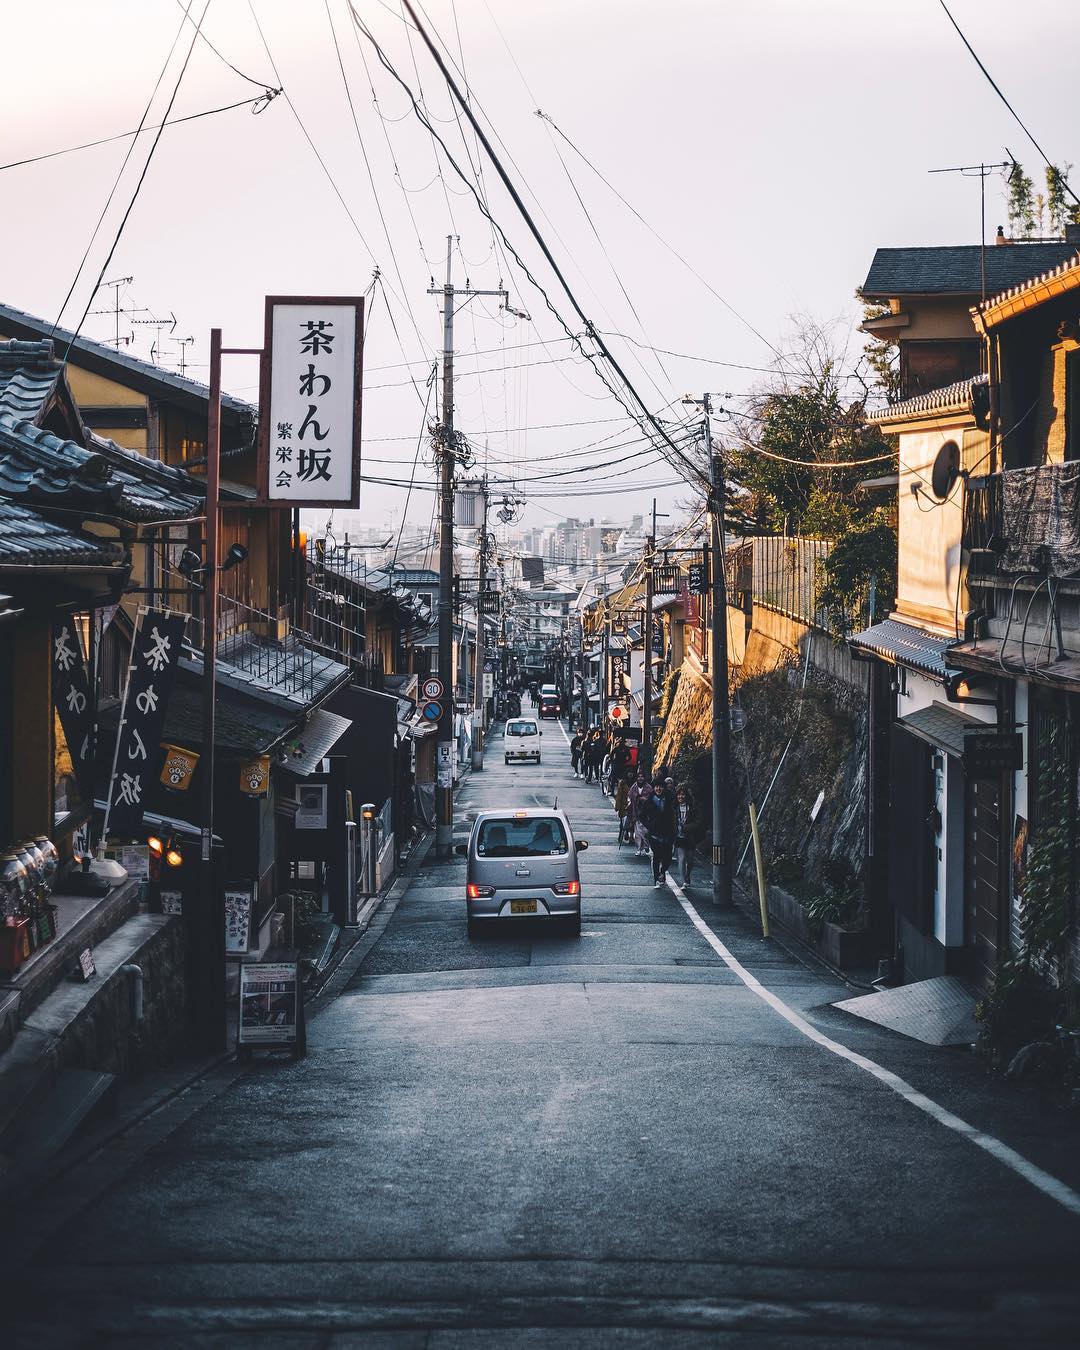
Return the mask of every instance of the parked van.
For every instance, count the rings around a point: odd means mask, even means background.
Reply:
[[[457,845],[456,852],[467,858],[466,900],[469,935],[475,936],[479,928],[499,918],[527,918],[556,920],[575,936],[581,933],[581,892],[577,853],[589,847],[586,840],[575,840],[566,814],[558,809],[533,808],[513,811],[483,811],[476,818],[468,844]]]

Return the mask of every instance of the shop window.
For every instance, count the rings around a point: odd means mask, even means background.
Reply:
[[[66,833],[82,822],[89,810],[91,803],[77,782],[71,752],[58,715],[53,712],[54,749],[53,800],[54,830],[57,835]]]

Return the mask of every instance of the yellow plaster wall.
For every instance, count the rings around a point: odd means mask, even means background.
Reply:
[[[68,379],[76,401],[82,407],[120,406],[131,407],[146,406],[148,400],[144,394],[106,378],[69,364]]]
[[[938,503],[930,491],[931,466],[940,447],[949,439],[964,445],[963,426],[903,432],[899,437],[900,482],[899,487],[899,558],[897,611],[920,623],[936,624],[952,635],[955,631],[957,606],[962,614],[967,607],[966,589],[961,585],[958,602],[957,587],[960,580],[963,486],[959,480],[946,502]],[[920,484],[918,496],[912,493],[912,484]]]

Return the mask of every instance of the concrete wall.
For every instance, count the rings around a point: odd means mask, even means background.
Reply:
[[[788,659],[798,658],[800,663],[805,662],[809,648],[811,665],[825,675],[843,682],[861,691],[865,690],[867,681],[865,666],[853,659],[846,643],[837,641],[828,634],[760,605],[754,605],[751,632],[746,644],[747,660],[751,657],[756,638],[760,650],[760,640],[784,649],[783,655]]]

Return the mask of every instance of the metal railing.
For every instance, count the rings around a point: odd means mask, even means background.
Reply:
[[[755,605],[761,605],[785,616],[829,632],[852,632],[871,621],[872,600],[869,596],[859,604],[839,610],[822,602],[826,579],[824,565],[833,547],[830,540],[801,537],[775,537],[761,536],[748,541],[739,551],[733,578],[735,592],[749,595]]]
[[[325,681],[326,659],[304,640],[305,635],[291,623],[287,605],[264,611],[227,596],[219,595],[217,621],[217,658],[259,686],[278,691],[291,698],[306,700],[320,691]],[[189,640],[201,656],[203,641],[203,625],[200,617],[194,617],[189,627]]]

